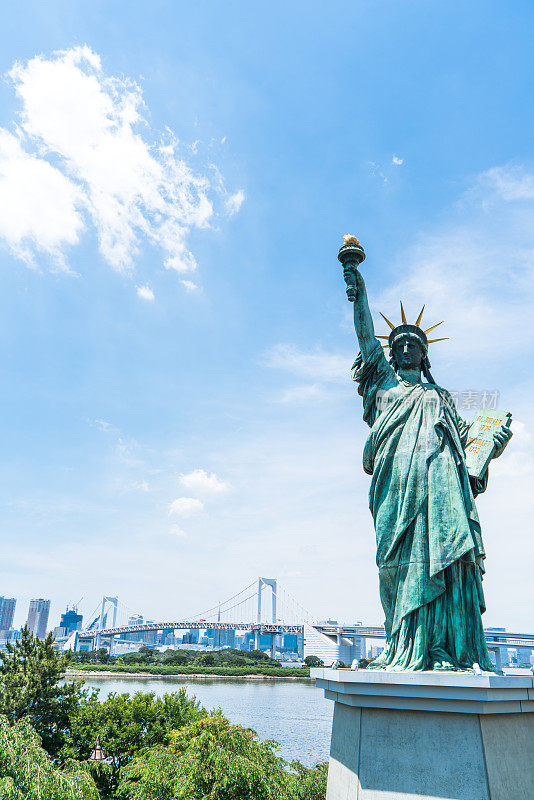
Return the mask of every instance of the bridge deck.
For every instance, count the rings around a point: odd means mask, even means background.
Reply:
[[[79,639],[93,639],[97,636],[107,637],[131,633],[141,633],[153,631],[202,629],[223,630],[236,630],[269,634],[281,634],[286,633],[303,634],[304,625],[292,625],[280,623],[236,622],[213,622],[205,620],[144,623],[143,625],[125,626],[119,626],[111,628],[86,630],[79,632]],[[314,624],[313,628],[328,636],[338,636],[377,639],[386,639],[385,629],[377,626],[340,626],[325,624]],[[486,642],[491,645],[500,645],[504,647],[530,647],[534,650],[534,634],[520,633],[501,631],[486,631]]]

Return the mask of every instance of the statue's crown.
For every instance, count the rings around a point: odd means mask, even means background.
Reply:
[[[396,341],[402,337],[412,337],[418,340],[422,346],[425,353],[427,353],[429,344],[435,342],[444,340],[450,337],[445,337],[428,339],[427,334],[442,324],[443,321],[437,323],[424,331],[420,326],[425,306],[423,306],[414,324],[408,323],[403,306],[402,301],[400,303],[402,324],[396,326],[381,312],[379,312],[391,329],[389,335],[380,335],[376,338],[387,340],[387,344],[381,346],[391,349]]]

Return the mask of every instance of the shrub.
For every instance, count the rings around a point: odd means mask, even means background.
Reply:
[[[273,742],[260,742],[253,731],[231,724],[221,714],[209,716],[173,734],[169,746],[153,748],[132,761],[122,772],[118,795],[129,800],[166,800],[173,797],[201,800],[212,798],[219,800],[285,800],[294,797],[294,778],[286,769],[286,763],[276,755],[277,744]]]

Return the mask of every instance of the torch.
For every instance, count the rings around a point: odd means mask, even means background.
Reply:
[[[338,259],[344,267],[344,272],[347,267],[355,274],[359,266],[365,259],[365,253],[363,248],[357,238],[352,235],[344,235],[344,245],[340,249],[338,255]],[[344,275],[348,287],[351,284],[350,275]]]

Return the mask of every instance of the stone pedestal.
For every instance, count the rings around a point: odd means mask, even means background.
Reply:
[[[311,669],[315,682],[335,704],[330,755],[327,800],[534,800],[534,679],[530,676],[475,675],[433,672],[413,673]]]

